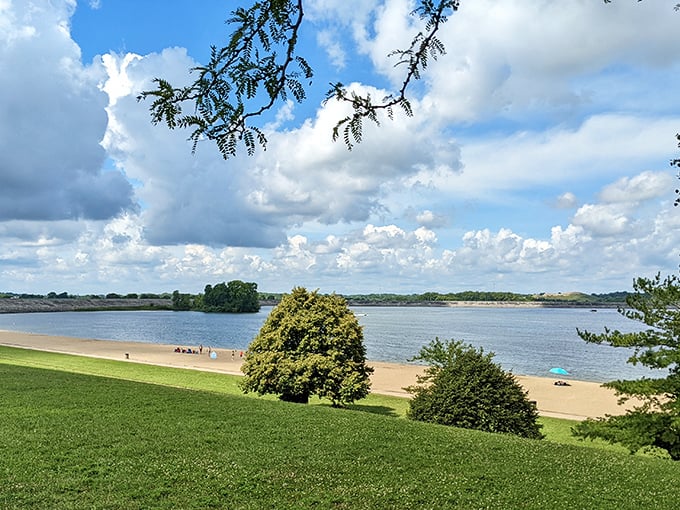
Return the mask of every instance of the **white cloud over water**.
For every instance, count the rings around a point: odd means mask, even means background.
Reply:
[[[197,64],[190,50],[174,46],[151,54],[112,51],[86,64],[80,55],[88,40],[75,40],[70,27],[75,9],[91,8],[65,0],[41,3],[18,0],[0,3],[0,229],[0,290],[27,292],[69,291],[74,293],[182,290],[198,292],[208,283],[233,279],[257,281],[262,290],[284,291],[298,285],[338,292],[411,292],[496,289],[523,292],[584,290],[598,292],[627,289],[634,276],[677,270],[680,241],[678,211],[672,205],[676,178],[667,163],[674,154],[680,114],[675,92],[680,85],[679,16],[668,6],[619,2],[609,5],[580,0],[569,3],[512,0],[465,2],[441,33],[448,53],[432,64],[413,92],[414,117],[365,125],[364,142],[350,151],[329,139],[333,125],[347,112],[339,103],[283,104],[266,125],[268,150],[224,161],[211,144],[202,141],[193,155],[187,133],[150,124],[147,102],[136,99],[160,75],[179,85],[192,77],[186,71]],[[329,65],[314,82],[332,81],[336,73],[351,77],[348,86],[379,98],[400,80],[399,70],[383,57],[416,29],[406,1],[343,2],[316,0],[309,2],[310,53],[330,55]],[[103,2],[96,10],[104,16],[110,4]]]

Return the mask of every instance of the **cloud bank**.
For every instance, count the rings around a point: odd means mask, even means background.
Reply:
[[[578,1],[566,4],[516,0],[465,2],[441,35],[449,53],[430,65],[423,81],[414,88],[414,116],[365,126],[364,142],[351,151],[330,139],[332,126],[347,113],[339,103],[283,104],[264,127],[269,141],[268,150],[224,161],[211,144],[202,141],[193,155],[187,133],[150,124],[148,105],[135,99],[159,75],[179,86],[191,78],[186,71],[197,63],[186,48],[173,47],[147,54],[108,52],[86,65],[80,57],[83,41],[74,41],[70,24],[75,10],[90,7],[63,0],[39,6],[26,0],[0,1],[0,219],[0,290],[43,293],[65,290],[71,292],[200,291],[205,284],[234,279],[257,281],[262,290],[285,291],[297,285],[337,292],[411,292],[497,289],[519,292],[583,291],[602,292],[629,288],[632,277],[677,270],[680,224],[673,203],[674,176],[668,165],[680,119],[674,92],[680,83],[679,18],[665,6]],[[349,87],[381,97],[402,78],[385,56],[419,28],[404,0],[351,3],[316,0],[309,2],[310,50],[328,58],[328,79],[350,77]],[[365,62],[365,68],[353,69],[349,62]]]

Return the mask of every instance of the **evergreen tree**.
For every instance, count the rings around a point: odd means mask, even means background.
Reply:
[[[623,402],[633,396],[643,403],[621,416],[607,416],[603,418],[586,420],[575,427],[574,434],[584,438],[601,438],[611,442],[623,444],[632,451],[652,449],[668,455],[675,460],[680,460],[680,403],[678,399],[680,392],[680,280],[677,275],[671,275],[662,280],[659,273],[653,279],[637,278],[633,285],[635,293],[626,298],[627,308],[618,310],[621,315],[641,323],[648,328],[638,332],[623,332],[606,328],[601,334],[578,330],[579,337],[588,342],[633,349],[633,353],[627,361],[633,364],[641,364],[649,368],[667,370],[667,377],[651,378],[645,377],[635,380],[619,380],[607,383],[603,386],[614,389]]]

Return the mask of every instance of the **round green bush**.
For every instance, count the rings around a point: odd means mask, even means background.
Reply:
[[[428,366],[416,385],[406,388],[413,396],[406,416],[415,420],[491,432],[515,434],[522,437],[539,439],[543,437],[537,422],[538,414],[535,403],[529,400],[526,392],[519,384],[511,373],[506,372],[492,361],[493,353],[485,354],[482,350],[455,340],[443,342],[437,338],[422,349],[414,359],[426,362]]]

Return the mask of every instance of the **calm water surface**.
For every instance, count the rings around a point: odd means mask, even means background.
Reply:
[[[615,310],[601,309],[595,313],[586,309],[475,308],[384,307],[353,307],[364,330],[367,357],[371,360],[404,363],[418,352],[421,347],[435,337],[460,339],[496,354],[495,361],[516,374],[548,376],[550,367],[562,367],[570,371],[574,379],[604,381],[622,378],[635,378],[653,373],[643,368],[625,364],[630,352],[605,346],[587,344],[576,335],[576,327],[599,333],[606,326],[624,331],[635,331],[635,323],[622,317]],[[0,314],[0,329],[85,338],[169,344],[183,346],[199,345],[245,350],[262,325],[272,307],[265,307],[257,314],[206,314],[199,312],[144,311],[114,312],[71,312],[16,314]]]

